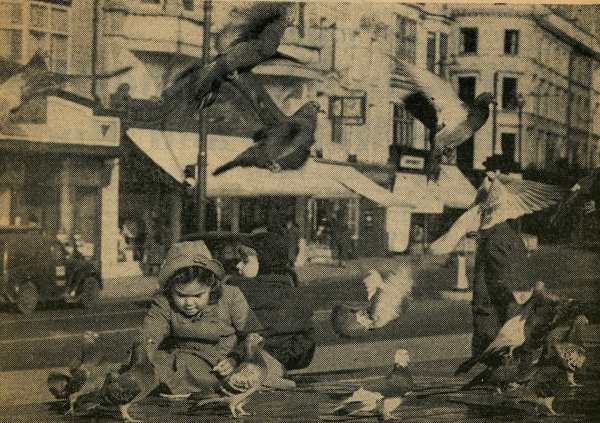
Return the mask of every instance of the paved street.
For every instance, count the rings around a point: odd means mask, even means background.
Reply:
[[[457,394],[452,392],[467,379],[449,376],[459,361],[455,360],[438,360],[411,364],[411,371],[418,386],[417,398],[407,400],[394,414],[395,420],[405,422],[459,422],[472,423],[486,421],[499,421],[508,423],[557,421],[562,422],[593,422],[600,418],[600,384],[597,379],[600,374],[600,363],[595,359],[585,367],[580,381],[585,386],[567,390],[556,399],[555,407],[562,416],[549,419],[545,417],[534,417],[532,407],[526,407],[522,410],[495,407],[484,405],[493,403],[494,394],[485,391]],[[254,415],[244,418],[244,422],[273,422],[356,421],[373,422],[377,421],[374,417],[346,418],[332,416],[329,412],[348,389],[359,386],[361,381],[383,376],[389,368],[376,368],[338,374],[326,374],[296,377],[299,386],[296,391],[261,392],[253,397],[246,408]],[[192,402],[184,401],[171,403],[157,398],[150,398],[131,408],[133,415],[147,422],[189,422],[208,421],[235,422],[222,407],[212,406],[193,415],[186,413]],[[101,415],[91,420],[84,417],[76,418],[64,417],[51,410],[49,402],[0,407],[0,422],[57,422],[76,421],[115,422],[120,420],[113,415]],[[477,402],[477,406],[464,404]]]
[[[366,297],[358,273],[364,268],[374,267],[384,271],[395,264],[394,258],[373,258],[349,263],[346,269],[316,264],[301,269],[302,293],[316,308],[314,320],[319,345],[310,367],[291,373],[302,386],[321,385],[340,378],[357,380],[372,376],[372,371],[382,371],[381,365],[389,366],[394,350],[401,347],[410,351],[414,373],[423,386],[455,385],[461,381],[449,377],[457,361],[469,354],[470,306],[468,302],[455,302],[439,299],[436,294],[441,289],[453,287],[455,275],[453,266],[444,267],[442,258],[433,258],[415,264],[416,278],[415,295],[406,314],[399,320],[352,343],[341,339],[332,331],[329,321],[330,306],[341,301],[365,301]],[[155,287],[155,280],[151,278],[129,280],[130,287],[137,284],[128,297],[108,282],[103,306],[92,314],[74,306],[47,306],[30,316],[22,316],[9,309],[0,310],[0,357],[3,385],[11,388],[0,390],[0,403],[6,407],[0,411],[6,422],[33,421],[65,421],[64,417],[51,414],[44,403],[51,400],[44,381],[49,369],[64,367],[76,354],[80,333],[88,328],[99,331],[105,339],[109,360],[116,362],[124,359],[126,347],[139,327],[146,307],[145,300]],[[533,272],[544,279],[549,287],[565,295],[596,299],[597,283],[594,278],[598,262],[596,253],[560,248],[542,248],[532,256]],[[330,404],[330,398],[314,392],[266,392],[258,395],[248,408],[258,414],[247,421],[315,421],[325,410],[314,408],[315,403]],[[439,399],[406,407],[400,415],[403,421],[481,421],[482,414],[463,404],[450,403]],[[170,421],[194,421],[217,418],[227,421],[226,413],[210,408],[196,416],[185,415],[186,405],[180,404],[167,408],[160,401],[148,400],[140,410],[146,421],[163,421],[168,412]],[[559,407],[568,408],[577,401],[581,402],[581,413],[597,413],[593,399],[597,393],[593,375],[598,374],[593,366],[589,366],[585,376],[591,381],[575,398],[561,400]],[[600,338],[600,326],[595,325],[586,333],[589,343]],[[576,421],[570,416],[559,421]],[[109,416],[97,421],[114,421]],[[593,323],[599,323],[597,316],[592,316]]]

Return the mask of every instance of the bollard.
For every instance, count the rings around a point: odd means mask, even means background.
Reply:
[[[457,290],[464,291],[469,289],[468,278],[467,280],[466,263],[466,255],[462,252],[457,253],[457,276],[456,285],[455,289]]]
[[[460,249],[455,253],[457,260],[457,270],[455,287],[450,290],[441,291],[441,297],[448,300],[457,301],[472,301],[472,292],[469,288],[469,284],[467,276],[466,255],[464,249]]]

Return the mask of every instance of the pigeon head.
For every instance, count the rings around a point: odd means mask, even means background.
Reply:
[[[313,117],[317,115],[321,111],[319,103],[315,101],[309,101],[299,108],[294,114],[294,116],[311,117]]]
[[[496,104],[496,99],[493,93],[489,92],[485,92],[478,95],[475,100],[475,104],[488,106],[490,104]]]
[[[399,349],[395,352],[394,359],[394,363],[395,367],[401,367],[405,368],[409,365],[410,357],[408,351],[404,349]]]
[[[245,343],[246,353],[249,355],[255,354],[262,347],[264,343],[264,338],[257,333],[250,333],[246,336]]]

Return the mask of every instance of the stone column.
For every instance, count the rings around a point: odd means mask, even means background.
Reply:
[[[59,232],[63,233],[69,237],[71,236],[73,227],[73,219],[74,217],[72,192],[70,180],[71,159],[66,158],[62,161],[58,179],[59,191]]]
[[[119,158],[105,160],[103,172],[106,172],[107,178],[101,178],[109,183],[104,183],[101,188],[100,225],[100,250],[101,270],[104,278],[110,277],[110,272],[104,271],[116,266],[118,260],[119,218]]]

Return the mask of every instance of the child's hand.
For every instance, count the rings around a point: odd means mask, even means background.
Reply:
[[[234,370],[237,364],[234,359],[230,358],[226,358],[218,363],[217,365],[213,367],[213,371],[217,372],[220,376],[225,377],[231,374]]]

